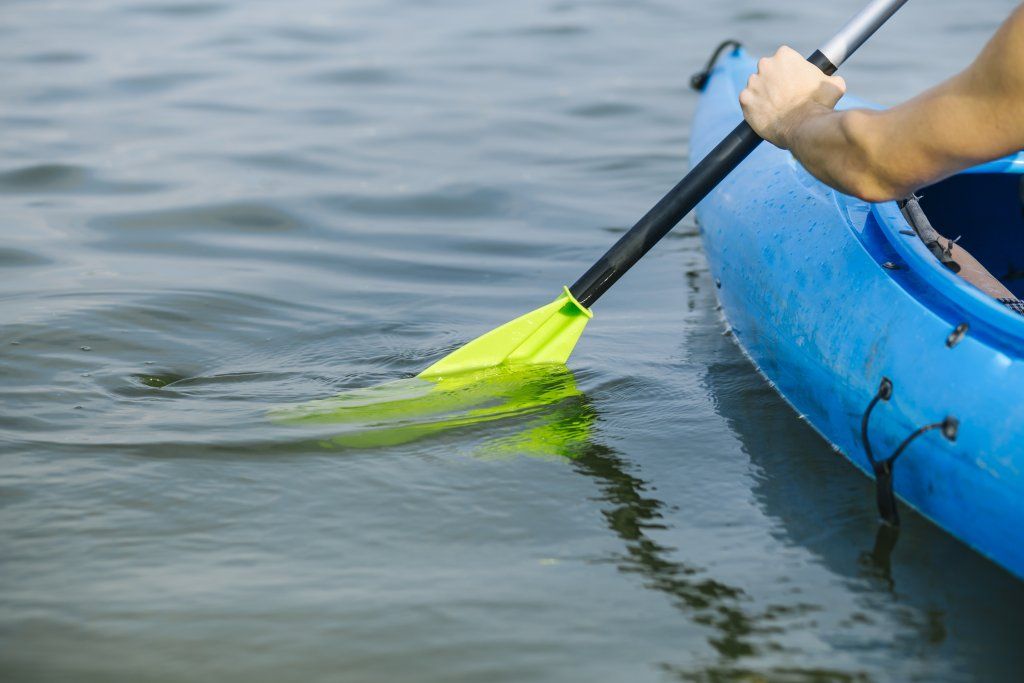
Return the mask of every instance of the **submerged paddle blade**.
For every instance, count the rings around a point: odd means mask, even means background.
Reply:
[[[393,446],[444,433],[498,423],[483,432],[501,435],[486,440],[479,453],[491,457],[511,453],[570,455],[576,447],[586,442],[592,417],[569,369],[563,365],[491,368],[438,379],[407,378],[364,389],[349,390],[333,397],[273,410],[270,415],[275,422],[310,428],[319,445],[330,448],[369,448]],[[527,420],[525,433],[517,421]],[[511,424],[514,433],[507,433]]]
[[[566,286],[561,296],[551,303],[515,319],[477,338],[438,361],[419,374],[419,378],[432,379],[503,365],[565,364],[590,318],[594,315],[574,298]]]

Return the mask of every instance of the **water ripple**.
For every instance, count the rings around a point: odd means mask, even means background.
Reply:
[[[300,229],[305,225],[301,219],[279,208],[254,202],[239,202],[228,204],[174,208],[127,214],[114,214],[93,218],[89,223],[91,227],[106,231],[117,230],[136,231],[140,230],[161,232],[186,230],[203,232],[218,231],[264,233],[290,232]]]
[[[148,3],[129,6],[126,10],[137,13],[152,15],[160,17],[179,18],[185,19],[189,18],[208,17],[228,10],[228,5],[224,3],[208,2],[179,2],[177,3]]]
[[[398,74],[393,69],[373,66],[352,66],[319,73],[314,75],[312,79],[315,83],[346,85],[352,84],[361,85],[378,85],[397,82]]]
[[[327,207],[369,216],[420,217],[455,219],[470,219],[507,214],[516,207],[509,193],[496,188],[467,185],[451,185],[427,192],[414,194],[397,194],[376,196],[335,194],[320,198],[319,202]]]
[[[48,193],[83,192],[117,194],[150,192],[163,188],[162,184],[141,182],[110,181],[99,178],[88,168],[76,165],[57,163],[46,163],[28,166],[0,172],[0,193]]]
[[[44,265],[52,262],[52,260],[38,253],[19,249],[0,247],[0,267],[8,267],[31,266]]]

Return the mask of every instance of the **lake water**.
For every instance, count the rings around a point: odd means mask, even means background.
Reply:
[[[861,1],[527,0],[512,3],[447,0],[89,2],[35,0],[0,4],[0,677],[7,681],[887,681],[1018,680],[1024,661],[1024,585],[911,513],[896,545],[877,532],[872,483],[833,451],[772,392],[724,333],[698,239],[689,218],[605,297],[565,373],[530,379],[529,400],[505,412],[396,431],[387,424],[295,423],[272,418],[278,408],[410,376],[473,336],[553,298],[685,172],[689,121],[697,99],[686,83],[721,38],[737,37],[758,54],[785,40],[806,53],[858,8]],[[853,92],[892,104],[966,65],[1015,2],[920,0],[909,4],[843,71]]]

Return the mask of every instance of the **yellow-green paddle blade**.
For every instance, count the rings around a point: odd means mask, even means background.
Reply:
[[[565,287],[562,295],[553,302],[501,326],[474,340],[435,363],[415,377],[364,389],[349,390],[335,397],[273,410],[271,415],[274,420],[295,424],[338,426],[344,433],[333,435],[326,441],[335,446],[360,447],[395,445],[447,430],[533,413],[580,394],[565,363],[592,315]]]
[[[574,298],[566,286],[561,296],[549,304],[517,318],[473,340],[435,363],[419,374],[420,378],[435,380],[448,376],[504,365],[562,364],[566,362],[589,320],[594,315]]]

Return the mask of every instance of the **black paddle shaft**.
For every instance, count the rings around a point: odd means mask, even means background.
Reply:
[[[745,120],[734,129],[621,238],[581,277],[570,288],[571,293],[584,307],[589,307],[608,290],[611,286],[672,229],[763,141]],[[815,51],[807,60],[829,76],[838,68],[820,51]]]

